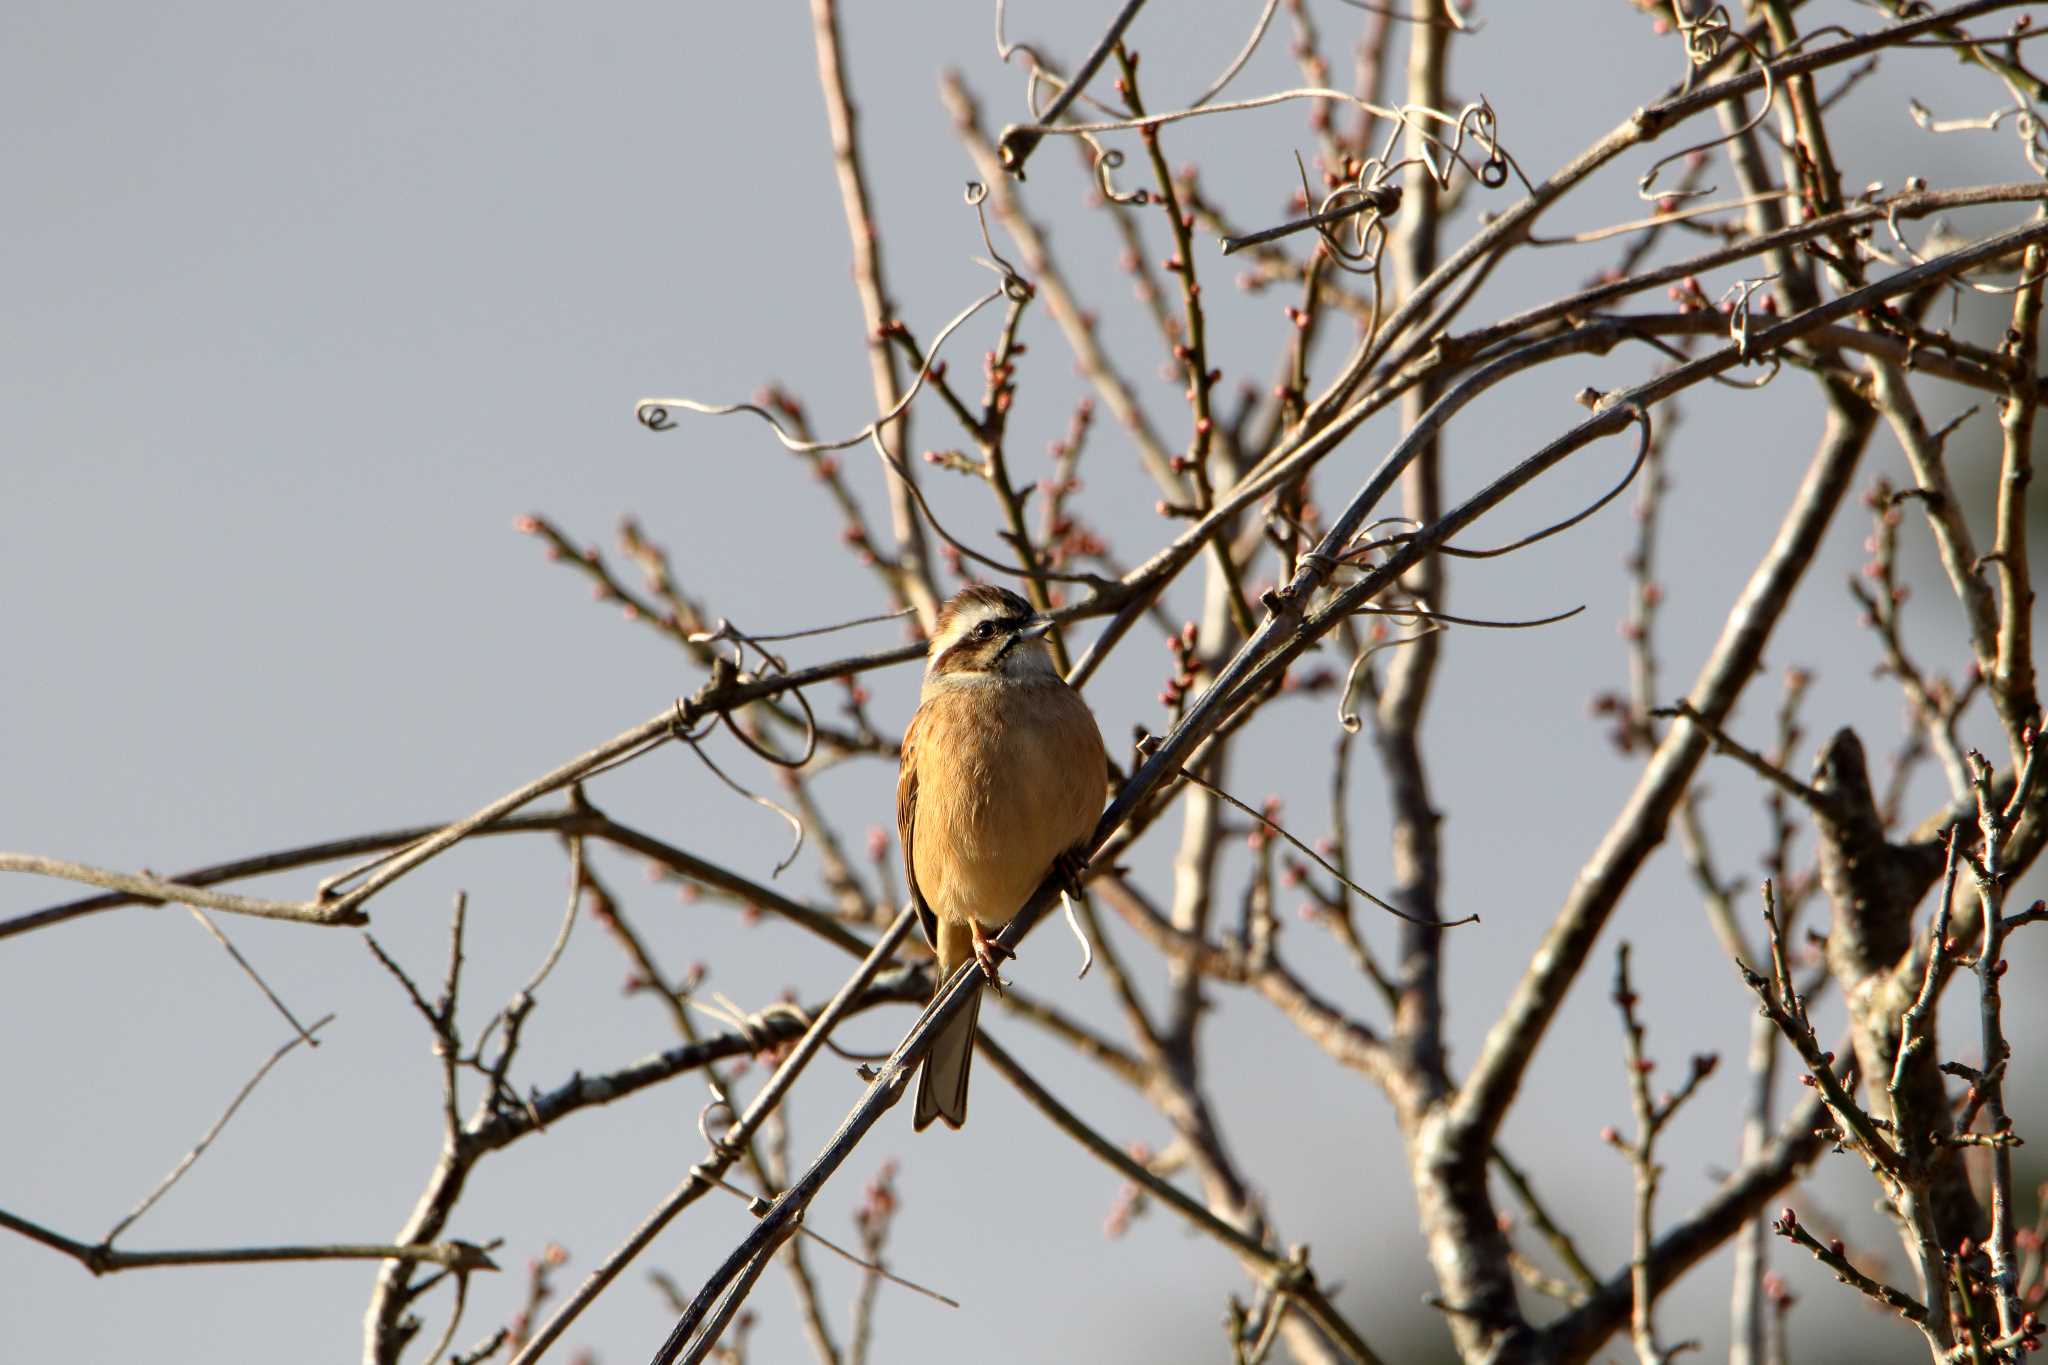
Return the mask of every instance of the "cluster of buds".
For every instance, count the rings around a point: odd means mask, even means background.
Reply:
[[[1076,478],[1070,476],[1063,478],[1043,478],[1034,485],[1036,491],[1046,499],[1050,505],[1056,505],[1081,488],[1083,484]],[[1062,451],[1062,443],[1056,441],[1049,443],[1050,450],[1057,459]]]
[[[1274,838],[1273,827],[1278,825],[1283,803],[1277,796],[1268,796],[1262,804],[1263,821],[1253,825],[1247,834],[1247,848],[1256,855],[1267,848]]]
[[[1179,363],[1190,382],[1187,396],[1191,402],[1196,398],[1195,385],[1199,382],[1213,389],[1220,381],[1223,375],[1220,369],[1211,368],[1204,375],[1197,365],[1196,358],[1190,348],[1182,343],[1176,343],[1172,349],[1173,359]],[[1199,287],[1191,285],[1191,290]]]
[[[1800,1083],[1807,1088],[1818,1088],[1819,1083],[1814,1074],[1809,1073],[1800,1075]],[[1836,1055],[1832,1050],[1822,1053],[1822,1062],[1831,1069],[1836,1059]]]
[[[1629,702],[1617,692],[1604,691],[1593,695],[1588,704],[1588,712],[1593,719],[1609,721],[1607,736],[1617,753],[1625,756],[1632,754],[1648,743],[1649,735],[1633,714]]]
[[[1689,275],[1682,280],[1669,286],[1667,290],[1668,297],[1677,303],[1679,313],[1684,314],[1712,311],[1714,306],[1695,276]]]
[[[1028,349],[1024,343],[1013,342],[1002,357],[993,349],[984,352],[983,369],[987,392],[986,404],[991,411],[998,414],[1007,413],[1014,399],[1016,366],[1014,358],[1025,353]]]
[[[923,451],[921,458],[925,463],[954,472],[979,477],[985,473],[983,464],[959,449],[931,449]]]
[[[1322,172],[1322,178],[1326,188],[1332,190],[1357,182],[1363,170],[1363,164],[1357,157],[1346,155],[1340,172],[1331,170],[1325,167]],[[1318,164],[1322,164],[1319,157]]]
[[[801,431],[808,429],[807,413],[795,396],[779,385],[768,385],[756,391],[753,401],[756,405],[784,419],[793,427]],[[886,329],[893,324],[884,324],[877,332],[886,336]]]
[[[513,525],[515,532],[526,535],[540,536],[547,542],[545,550],[546,557],[551,560],[560,560],[566,548],[566,540],[559,531],[543,518],[531,514],[515,518]]]
[[[1085,396],[1077,401],[1067,431],[1063,437],[1048,443],[1048,456],[1057,463],[1065,459],[1076,458],[1084,443],[1094,417],[1095,407],[1093,399]],[[1092,327],[1092,314],[1088,321]]]
[[[1332,689],[1336,684],[1336,673],[1328,665],[1304,669],[1289,668],[1282,676],[1279,690],[1284,694],[1314,695]],[[1376,626],[1384,632],[1385,627],[1383,622],[1375,622]]]
[[[1175,658],[1176,670],[1159,695],[1160,702],[1172,711],[1178,719],[1202,669],[1198,648],[1198,629],[1195,623],[1187,622],[1180,632],[1168,637],[1167,646]]]
[[[1063,513],[1055,516],[1051,526],[1051,539],[1046,548],[1048,563],[1055,568],[1063,568],[1076,560],[1100,556],[1106,552],[1108,546],[1100,537],[1072,518]]]
[[[865,714],[865,707],[871,698],[871,693],[858,679],[858,675],[850,675],[839,680],[844,696],[839,711],[853,722],[860,734],[867,735],[872,734],[873,728]]]
[[[586,874],[581,878],[577,892],[583,911],[595,922],[609,930],[618,924],[617,906],[602,886]]]
[[[1617,634],[1624,641],[1631,644],[1641,643],[1648,635],[1646,623],[1640,620],[1625,619],[1617,623]],[[1639,601],[1646,615],[1662,604],[1663,598],[1662,586],[1652,580],[1641,584],[1638,590]]]
[[[2014,1235],[2014,1246],[2022,1259],[2017,1290],[2022,1302],[2039,1303],[2048,1291],[2048,1265],[2043,1256],[2044,1242],[2043,1227],[2037,1226],[2016,1228]],[[2039,1335],[2038,1320],[2029,1327]]]
[[[1894,490],[1887,480],[1879,478],[1864,496],[1863,502],[1873,515],[1873,528],[1862,547],[1870,557],[1861,568],[1862,574],[1880,586],[1893,607],[1905,603],[1910,594],[1909,586],[1895,581],[1897,538],[1903,515]],[[1866,613],[1865,624],[1873,626],[1879,623]]]

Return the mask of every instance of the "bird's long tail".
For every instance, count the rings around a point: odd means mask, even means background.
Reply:
[[[966,1120],[968,1086],[982,992],[978,987],[968,1005],[948,1023],[925,1058],[915,1101],[914,1130],[922,1130],[935,1118],[943,1119],[951,1128],[959,1129]]]
[[[923,1063],[915,1103],[914,1130],[922,1130],[938,1117],[957,1130],[966,1120],[968,1086],[982,992],[978,987],[970,1001],[948,1024],[934,1042]],[[968,930],[949,922],[941,922],[937,977],[942,986],[972,953]]]

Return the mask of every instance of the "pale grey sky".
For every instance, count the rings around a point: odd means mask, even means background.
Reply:
[[[0,571],[10,642],[0,672],[0,846],[159,872],[306,841],[455,816],[652,714],[699,679],[671,647],[604,610],[511,525],[533,511],[592,541],[634,513],[714,611],[761,630],[795,628],[875,609],[804,469],[746,419],[691,418],[663,437],[633,424],[632,401],[653,392],[732,402],[777,378],[802,395],[822,432],[854,431],[873,414],[804,6],[71,6],[20,0],[0,12],[3,471]],[[813,1216],[833,1234],[884,1157],[903,1161],[892,1265],[961,1299],[960,1313],[886,1291],[877,1359],[1006,1361],[1218,1358],[1225,1296],[1249,1292],[1227,1257],[1155,1212],[1118,1243],[1099,1232],[1118,1184],[985,1072],[966,1133],[913,1135],[893,1112]],[[1620,685],[1626,503],[1512,562],[1453,570],[1458,608],[1501,618],[1589,606],[1545,632],[1453,633],[1430,726],[1453,912],[1485,915],[1450,950],[1453,1057],[1470,1054],[1634,773],[1585,713],[1590,695]],[[83,1239],[96,1238],[174,1163],[283,1034],[283,1024],[183,910],[125,910],[0,945],[0,1055],[12,1100],[0,1121],[0,1206]],[[132,1248],[388,1239],[408,1213],[438,1144],[429,1039],[352,931],[226,925],[302,1018],[337,1011],[322,1048],[283,1063],[192,1174],[122,1241]],[[1209,1036],[1231,1138],[1287,1240],[1309,1242],[1343,1309],[1395,1360],[1440,1355],[1399,1142],[1385,1104],[1256,1004],[1224,995]],[[100,1280],[21,1238],[0,1237],[0,1354],[20,1361],[354,1359],[373,1271],[361,1264],[135,1272]],[[996,62],[987,6],[847,6],[852,78],[894,293],[923,337],[989,284],[935,73],[961,68],[997,125],[1019,110],[1021,74]],[[452,1232],[504,1244],[505,1275],[477,1284],[459,1345],[515,1311],[526,1258],[561,1242],[563,1290],[618,1243],[699,1154],[700,1086],[685,1081],[580,1117],[484,1163]],[[1751,396],[1689,395],[1673,450],[1665,661],[1673,693],[1688,681],[1810,452],[1819,419],[1801,377]],[[1538,177],[1665,87],[1679,60],[1625,5],[1493,5],[1453,59],[1456,92],[1491,97],[1507,147]],[[1636,940],[1653,1050],[1670,1064],[1715,1048],[1732,1064],[1669,1138],[1666,1215],[1696,1203],[1736,1152],[1733,1090],[1750,1011],[1673,857],[1663,855],[1608,931]],[[1627,1256],[1626,1178],[1595,1134],[1628,1114],[1603,948],[1562,1015],[1505,1135],[1605,1269]],[[458,850],[374,903],[379,940],[436,979],[453,891],[471,895],[471,1028],[523,981],[555,932],[566,872],[552,844],[507,839]],[[668,963],[712,962],[712,984],[743,1003],[827,995],[846,964],[780,926],[745,927],[597,855]],[[667,1018],[618,989],[624,962],[588,923],[541,994],[517,1080],[542,1087],[667,1046]],[[1817,665],[1811,729],[1851,722],[1888,751],[1899,715],[1843,595],[1865,525],[1846,516],[1770,653],[1771,666]],[[595,783],[595,801],[766,879],[787,832],[669,750]],[[1027,186],[1119,356],[1171,432],[1183,421],[1073,158],[1046,147]],[[746,1229],[744,1209],[720,1196],[693,1209],[565,1338],[610,1363],[649,1356],[670,1321],[644,1270],[696,1284]],[[1574,389],[1635,382],[1655,358],[1620,351],[1500,392],[1453,429],[1447,478],[1466,488],[1575,420]],[[1168,150],[1249,217],[1280,210],[1306,140],[1299,108],[1174,129]],[[2003,141],[1924,143],[1894,81],[1872,83],[1848,178],[1966,183],[2025,175]],[[1320,829],[1332,718],[1324,703],[1286,703],[1241,750],[1231,784]],[[1201,89],[1243,41],[1256,6],[1149,12],[1134,31],[1157,104]],[[1133,560],[1162,532],[1127,447],[1102,422],[1083,465],[1085,513]],[[1033,478],[1081,386],[1043,310],[1032,313],[1013,448]],[[1163,1140],[1165,1126],[1129,1096],[991,1009],[983,1015],[1079,1110],[1120,1139]],[[1240,302],[1208,255],[1222,367],[1263,381],[1285,330],[1277,297]],[[1113,749],[1156,719],[1165,652],[1135,641],[1090,690]],[[1904,1344],[1812,1267],[1779,1257],[1804,1299],[1794,1332],[1848,1347]],[[1571,288],[1610,259],[1597,251],[1517,256],[1473,306],[1486,316]],[[1112,1024],[1105,981],[1072,981],[1071,944],[1048,933],[1015,968],[1034,991]],[[1753,783],[1717,764],[1710,810],[1725,864],[1748,875],[1762,825]],[[861,1090],[848,1066],[820,1064],[794,1098],[795,1155],[808,1157]],[[1100,29],[1103,5],[1012,5],[1011,32],[1071,61]],[[1669,1296],[1667,1333],[1724,1341],[1726,1263],[1717,1259]],[[1620,468],[1612,451],[1561,470],[1502,520],[1524,528],[1586,500]],[[890,821],[891,772],[872,764],[825,779],[851,841]],[[1834,1162],[1806,1197],[1880,1245],[1861,1172]],[[775,1275],[758,1290],[758,1361],[800,1359],[787,1286]],[[1367,880],[1383,865],[1384,801],[1364,762],[1350,816]],[[1550,226],[1580,228],[1635,215],[1632,162]],[[1286,945],[1331,993],[1370,1013],[1369,993],[1300,925]],[[1395,434],[1383,418],[1328,466],[1326,499],[1348,490]],[[933,481],[942,512],[984,542],[995,521],[979,491]],[[1298,83],[1279,31],[1239,81],[1245,93]],[[915,702],[914,670],[874,678],[877,723],[900,726]],[[68,898],[65,885],[5,878],[0,915]],[[899,638],[884,626],[791,647],[802,662]],[[1930,657],[1957,648],[1932,581],[1921,623]],[[1311,0],[1341,64],[1360,16]],[[815,1258],[842,1333],[854,1272]],[[862,1045],[887,1046],[909,1015],[888,1011],[847,1030]],[[1938,57],[1918,69],[1959,99],[1981,93]],[[1776,681],[1755,688],[1739,723],[1763,734]],[[876,509],[882,474],[859,450],[844,461]],[[960,336],[954,365],[974,369],[993,322]],[[1162,829],[1137,864],[1156,884],[1173,836]],[[2040,1002],[2020,997],[2012,1032],[2040,1031]],[[922,445],[952,440],[936,411],[919,415]],[[814,893],[809,856],[777,884]],[[1900,468],[1882,437],[1866,472]]]

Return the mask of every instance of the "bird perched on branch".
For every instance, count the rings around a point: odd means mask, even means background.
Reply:
[[[1009,923],[1051,869],[1075,883],[1082,865],[1079,846],[1093,832],[1106,788],[1107,758],[1092,711],[1060,675],[1044,636],[1053,623],[1013,591],[976,584],[955,595],[940,612],[931,641],[919,707],[905,733],[897,798],[898,828],[910,893],[923,932],[936,956],[940,987],[971,956],[999,992],[998,959],[1014,955],[991,937]],[[925,1059],[916,1097],[914,1127],[921,1130],[937,1117],[956,1129],[963,1123],[980,996],[978,987],[973,1002],[951,1020]]]

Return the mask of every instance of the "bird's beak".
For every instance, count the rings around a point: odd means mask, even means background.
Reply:
[[[1050,631],[1055,623],[1052,617],[1041,613],[1033,615],[1016,633],[1019,638],[1028,639],[1042,637]]]

